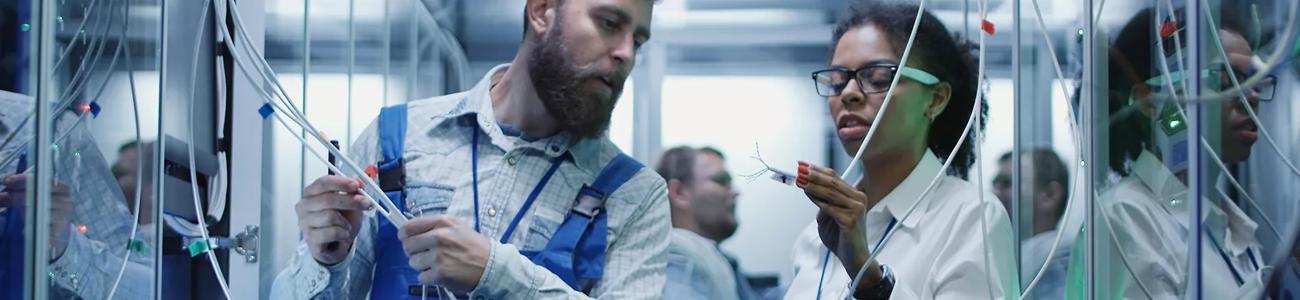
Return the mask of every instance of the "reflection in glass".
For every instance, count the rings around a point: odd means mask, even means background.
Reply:
[[[1178,100],[1202,94],[1230,90],[1237,79],[1253,75],[1251,39],[1259,39],[1242,30],[1242,17],[1226,2],[1218,16],[1222,22],[1198,33],[1186,30],[1187,15],[1181,9],[1173,16],[1151,7],[1138,13],[1119,31],[1110,49],[1108,88],[1110,109],[1109,168],[1121,177],[1103,190],[1097,200],[1104,224],[1099,224],[1099,240],[1100,262],[1092,278],[1100,281],[1101,298],[1182,298],[1198,295],[1207,299],[1228,299],[1262,294],[1266,271],[1258,240],[1261,225],[1239,206],[1250,198],[1246,191],[1233,188],[1240,185],[1233,171],[1249,158],[1260,129],[1246,111],[1259,109],[1262,92],[1271,93],[1272,83],[1250,87],[1240,97],[1231,96],[1194,105]],[[1192,33],[1208,41],[1196,52],[1186,43]],[[1190,151],[1203,151],[1205,161],[1197,161]],[[1199,273],[1201,286],[1192,285]],[[1220,44],[1226,57],[1215,50]],[[1202,53],[1204,57],[1191,57],[1192,53]],[[1201,121],[1199,130],[1192,122]]]

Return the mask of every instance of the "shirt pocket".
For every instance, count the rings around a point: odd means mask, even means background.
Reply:
[[[540,206],[535,214],[527,232],[528,232],[523,248],[526,251],[539,251],[543,249],[554,235],[564,218],[565,214],[554,209],[549,208],[545,206]]]
[[[428,215],[445,214],[450,205],[455,192],[455,188],[447,185],[432,183],[408,183],[405,189],[407,207],[404,208],[410,213],[415,216]]]

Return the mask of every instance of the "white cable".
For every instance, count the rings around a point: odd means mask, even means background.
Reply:
[[[1266,212],[1262,211],[1259,204],[1230,172],[1226,165],[1219,156],[1207,139],[1199,137],[1202,147],[1223,173],[1228,181],[1260,214],[1265,223],[1277,238],[1281,239],[1281,233]],[[1278,149],[1276,144],[1267,133],[1262,123],[1254,113],[1248,102],[1247,98],[1242,89],[1238,89],[1238,98],[1253,120],[1275,151],[1296,174],[1300,174],[1300,171],[1296,171],[1294,164]],[[1234,68],[1227,59],[1228,55],[1216,30],[1209,30],[1214,43],[1212,43],[1224,59],[1223,64],[1228,71],[1228,76],[1234,86],[1241,87],[1237,79],[1235,73],[1230,71]],[[1165,74],[1169,74],[1168,60],[1161,60],[1161,66]],[[1178,113],[1182,118],[1187,119],[1186,111],[1180,106],[1175,105]],[[1212,27],[1216,26],[1212,17],[1206,13],[1206,22]],[[1163,75],[1165,85],[1172,87],[1172,78]],[[1223,194],[1224,199],[1228,199],[1227,194]],[[1202,5],[1209,6],[1204,1]]]
[[[1094,16],[1093,24],[1100,24],[1100,21],[1102,14],[1104,8],[1106,3],[1106,0],[1097,0],[1100,2],[1098,7],[1096,10],[1097,13],[1095,17]]]
[[[104,38],[112,26],[113,22],[111,17],[96,18],[95,25],[103,29],[96,29],[95,35],[86,39],[93,39],[87,43],[88,47],[85,52],[86,55],[81,59],[81,64],[77,66],[74,76],[69,82],[69,87],[63,91],[59,99],[61,99],[68,96],[68,92],[76,90],[76,87],[81,80],[80,75],[84,75],[84,71],[87,65],[87,60],[94,58],[95,63],[88,64],[92,66],[98,62],[99,57],[102,53],[101,49],[106,38]],[[57,70],[61,63],[65,61],[71,53],[71,49],[75,48],[75,41],[69,43],[64,53],[69,55],[61,56],[53,69]],[[108,25],[103,25],[100,21],[107,21]],[[81,24],[89,23],[88,19]],[[79,34],[83,27],[80,27],[78,33]],[[107,11],[112,9],[103,9]],[[90,15],[90,12],[85,13]],[[92,51],[95,54],[91,55]]]
[[[85,66],[98,64],[102,54],[103,45],[106,39],[101,36],[106,36],[112,24],[111,17],[95,18],[96,27],[100,25],[102,20],[108,20],[109,24],[103,27],[102,31],[95,35],[93,40],[86,43],[90,45],[85,52],[86,56],[82,58],[82,62],[78,67],[68,85],[59,97],[60,101],[54,107],[54,112],[61,112],[69,106],[75,100],[74,96],[78,94],[86,85],[81,83],[89,81],[89,76]],[[34,115],[34,111],[28,113],[25,118],[16,125],[0,144],[0,148],[6,148],[29,122]],[[83,22],[59,60],[67,58],[74,46],[76,39],[81,36],[84,25],[91,22],[87,21]],[[6,166],[15,159],[19,152],[15,152],[5,159],[1,166]],[[97,4],[98,0],[94,0],[88,10],[94,9]],[[97,16],[87,12],[86,15]]]
[[[193,197],[193,207],[202,237],[205,244],[212,243],[205,221],[205,215],[201,209],[197,171],[197,166],[195,162],[195,145],[197,137],[194,132],[194,113],[199,102],[194,92],[198,75],[198,58],[199,48],[204,40],[202,32],[207,23],[208,9],[213,6],[211,0],[205,0],[203,8],[200,12],[201,16],[198,22],[193,50],[196,55],[192,58],[191,71],[191,79],[189,87],[191,91],[191,100],[188,108],[190,141],[187,143],[189,180],[191,187],[191,193]],[[203,250],[206,254],[215,276],[226,299],[232,299],[227,282],[213,250],[214,246],[210,245]],[[219,22],[214,22],[214,27],[223,27]],[[216,15],[215,8],[212,13]]]
[[[975,118],[975,124],[985,124],[978,104],[983,102],[985,96],[983,93],[985,81],[984,75],[985,65],[985,41],[988,35],[987,31],[985,34],[979,34],[979,51],[977,74],[977,82],[976,89],[982,91],[977,93],[976,104],[971,113]],[[978,189],[978,203],[985,204],[984,176],[982,165],[980,146],[983,141],[982,131],[986,129],[984,125],[980,125],[974,132],[974,142],[971,151],[975,153],[976,173],[976,185]],[[991,259],[988,243],[988,230],[986,222],[987,214],[985,210],[980,210],[981,243],[981,247],[984,252],[983,263],[984,270],[994,272],[989,263]],[[993,292],[994,287],[993,276],[987,276],[986,281],[988,299],[994,299]],[[981,22],[987,21],[988,0],[981,0],[980,5]],[[954,156],[961,145],[959,143],[949,156]]]
[[[983,67],[980,67],[977,73],[976,94],[973,101],[971,114],[962,133],[942,166],[921,194],[917,197],[918,201],[912,203],[898,222],[903,224],[911,215],[915,209],[946,175],[947,170],[956,156],[957,151],[964,143],[981,111],[980,106],[981,100],[984,96],[982,85],[984,79],[983,74]],[[871,253],[853,278],[850,288],[855,290],[865,276],[867,270],[879,253],[877,250],[876,252]],[[877,247],[882,250],[899,227],[893,227],[884,233]],[[925,0],[921,0],[918,10],[917,20],[913,27],[910,40],[914,40],[924,8]],[[981,43],[979,53],[983,56],[985,46]],[[905,50],[905,55],[910,49],[913,42],[909,41],[908,46]],[[881,111],[876,114],[881,117],[884,111],[883,106]],[[980,64],[983,65],[983,57],[980,58]],[[898,79],[896,74],[894,85]],[[847,169],[845,174],[851,173]],[[873,125],[873,131],[877,126]],[[893,88],[889,89],[892,93]],[[885,101],[889,100],[888,96]]]
[[[391,220],[402,220],[400,213],[390,213],[393,212],[398,212],[393,204],[383,205],[382,203],[387,201],[385,198],[384,201],[377,200],[368,193],[361,194],[374,204],[381,214],[387,217]],[[311,153],[317,158],[326,163],[327,167],[338,174],[347,174],[331,164],[318,152],[313,148],[308,147]],[[241,71],[251,80],[258,77],[252,76],[249,71],[238,56],[233,56],[234,60]],[[277,120],[290,132],[294,131],[290,125],[282,119],[280,114],[273,114]],[[276,103],[267,101],[266,103],[273,106],[279,111],[284,111],[289,109],[278,108],[281,107]],[[268,95],[269,91],[262,90],[263,95],[268,99],[275,99],[277,96]],[[297,139],[304,144],[309,144],[304,138],[298,135],[292,135]],[[293,121],[301,125],[300,121],[291,119],[295,116],[291,114],[284,114]],[[369,180],[367,176],[361,175],[362,180]],[[232,47],[230,52],[235,52]],[[229,34],[223,31],[224,34]],[[345,158],[341,155],[340,158]]]
[[[1297,22],[1297,16],[1300,15],[1300,2],[1293,2],[1287,23],[1283,28],[1284,32],[1281,35],[1282,39],[1277,48],[1269,58],[1263,63],[1263,67],[1257,70],[1256,74],[1250,76],[1240,85],[1224,91],[1218,91],[1202,94],[1195,97],[1184,97],[1183,101],[1188,102],[1198,102],[1221,101],[1225,98],[1232,98],[1228,95],[1236,94],[1242,92],[1241,86],[1255,86],[1277,67],[1281,65],[1285,61],[1292,50],[1294,40],[1296,39],[1296,29],[1300,26]],[[1176,96],[1169,96],[1158,94],[1152,96],[1164,100],[1178,100]]]
[[[132,226],[128,242],[128,249],[107,296],[105,299],[112,299],[120,283],[131,256],[131,245],[135,240],[140,221],[141,201],[143,190],[143,181],[140,176],[144,171],[144,162],[146,158],[143,154],[146,147],[143,143],[139,113],[138,99],[136,93],[133,72],[134,65],[131,59],[131,52],[129,46],[129,41],[125,37],[125,33],[130,23],[129,13],[130,7],[128,3],[125,9],[127,13],[127,19],[125,23],[121,42],[126,50],[127,70],[128,82],[131,95],[133,117],[135,126],[137,155],[136,164],[136,183],[135,187]]]
[[[879,122],[882,120],[889,105],[892,101],[892,97],[903,72],[901,72],[902,68],[906,67],[924,11],[926,0],[920,0],[917,9],[916,17],[907,42],[905,46],[899,62],[899,71],[894,74],[889,88],[886,93],[881,107],[876,114],[876,117],[853,158],[841,176],[841,179],[847,181],[848,178],[859,165],[863,157],[865,150],[880,126]],[[865,167],[862,176],[858,181],[865,179],[866,175]]]
[[[1300,175],[1300,171],[1288,156],[1279,148],[1278,144],[1272,137],[1254,110],[1248,102],[1248,98],[1241,84],[1238,80],[1228,59],[1228,56],[1217,31],[1218,30],[1209,30],[1214,43],[1212,43],[1224,60],[1223,63],[1229,72],[1226,72],[1235,89],[1238,93],[1236,98],[1240,101],[1243,107],[1257,127],[1257,129],[1290,170],[1296,175]],[[1203,14],[1206,18],[1206,22],[1213,27],[1215,23],[1211,14]],[[1208,6],[1208,3],[1202,0],[1203,5]]]
[[[1267,212],[1263,211],[1261,206],[1229,171],[1226,165],[1213,148],[1205,138],[1201,138],[1202,147],[1209,152],[1210,156],[1223,172],[1231,185],[1236,189],[1241,192],[1241,194],[1259,214],[1269,228],[1280,241],[1282,237],[1281,233],[1269,216]],[[1285,154],[1278,148],[1277,144],[1268,133],[1261,121],[1254,112],[1247,101],[1245,95],[1241,93],[1240,97],[1242,104],[1259,130],[1275,151],[1291,169],[1295,173],[1300,175],[1295,166]],[[1216,41],[1215,45],[1225,59],[1224,65],[1231,70],[1231,64],[1226,60],[1227,56],[1221,40],[1218,37],[1216,32],[1212,38]],[[1239,87],[1240,85],[1234,72],[1228,72],[1229,77],[1234,85]],[[1213,24],[1213,20],[1209,14],[1205,14],[1209,23]],[[1179,113],[1184,114],[1180,106]],[[1223,199],[1228,199],[1226,193]]]
[[[457,75],[457,82],[458,88],[463,88],[472,83],[468,70],[470,70],[469,61],[464,49],[454,35],[441,26],[433,15],[433,11],[423,0],[416,0],[423,9],[430,14],[431,19],[433,19],[432,26],[435,33],[434,37],[439,38],[439,41],[445,43],[438,46],[446,45],[440,53],[451,56],[447,58],[452,61],[449,65],[454,67]],[[418,24],[418,22],[413,23]]]
[[[1187,66],[1188,62],[1180,48],[1174,51],[1176,64],[1184,71],[1190,71]],[[1176,28],[1179,23],[1177,13],[1171,0],[1164,1],[1170,19]],[[1163,63],[1167,63],[1167,58],[1163,53],[1164,48],[1163,39],[1159,30],[1160,26],[1157,26],[1156,33],[1157,43],[1160,47],[1159,55]],[[1184,98],[1188,97],[1188,93],[1192,92],[1191,84],[1187,79],[1180,82],[1183,86]],[[1177,48],[1183,46],[1181,35],[1175,33],[1171,35]],[[1168,70],[1168,65],[1165,65],[1166,70]],[[1157,18],[1156,22],[1160,22]]]
[[[350,176],[359,178],[366,186],[364,191],[375,195],[367,195],[367,199],[371,200],[377,206],[386,208],[384,216],[395,224],[400,225],[406,221],[406,217],[400,214],[400,209],[394,205],[371,178],[347,156],[341,154],[339,149],[331,145],[320,135],[319,131],[298,112],[292,102],[283,100],[289,98],[283,88],[275,78],[274,73],[268,66],[264,66],[265,62],[258,50],[252,47],[246,47],[245,50],[253,53],[250,58],[254,63],[254,67],[258,67],[262,77],[256,77],[248,75],[246,66],[238,59],[234,60],[250,79],[261,78],[263,82],[271,84],[277,91],[276,97],[265,99],[266,103],[276,108],[277,112],[285,113],[289,118],[300,126],[328,150],[332,154],[336,155],[339,162],[351,172]],[[237,9],[230,11],[237,31],[244,33],[241,19]],[[252,44],[246,34],[241,34],[236,37],[248,44]],[[222,34],[232,39],[231,34],[222,26],[218,26]],[[233,44],[226,44],[229,49],[238,56]],[[280,105],[288,106],[288,109],[281,109]],[[280,104],[269,100],[281,100]],[[349,172],[337,172],[341,174],[348,174]]]
[[[228,202],[226,198],[228,185],[226,157],[228,149],[224,151],[221,149],[226,146],[224,144],[217,146],[218,173],[212,176],[215,188],[210,187],[210,190],[216,192],[210,199],[208,207],[208,215],[219,221],[225,214],[226,207]],[[225,77],[226,71],[222,62],[214,63],[216,71],[215,74],[217,95],[215,109],[217,113],[214,134],[218,143],[225,141],[225,134],[226,102],[227,98]],[[224,12],[225,5],[221,5],[217,8]],[[224,15],[218,14],[219,18]],[[227,42],[225,41],[219,40],[219,42]],[[219,33],[216,37],[220,38]]]
[[[57,70],[65,60],[67,58],[71,55],[71,50],[76,47],[72,47],[77,41],[77,40],[83,36],[86,24],[90,23],[89,17],[85,17],[87,18],[79,25],[68,45],[60,55],[52,69]],[[98,6],[98,0],[92,0],[89,6],[83,10],[83,16],[89,15],[89,11],[96,10],[95,7]],[[95,23],[98,27],[103,18],[97,18]]]
[[[72,97],[83,90],[86,82],[88,82],[90,77],[89,72],[84,72],[88,65],[93,69],[94,65],[98,64],[102,56],[107,40],[105,37],[114,23],[111,17],[106,17],[107,23],[95,38],[95,40],[86,52],[87,54],[94,53],[93,55],[87,55],[81,59],[81,63],[77,68],[77,70],[69,84],[60,95],[59,99],[63,99]],[[87,75],[82,78],[81,75]]]

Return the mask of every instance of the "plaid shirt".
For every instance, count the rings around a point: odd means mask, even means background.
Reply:
[[[471,297],[488,299],[585,298],[589,297],[572,289],[550,271],[533,263],[519,252],[540,250],[555,232],[569,212],[582,185],[591,183],[607,162],[621,151],[605,137],[580,139],[566,133],[531,141],[506,134],[495,120],[489,90],[496,76],[509,66],[502,65],[493,69],[471,90],[456,94],[409,102],[408,127],[403,155],[408,209],[419,211],[434,207],[446,207],[445,213],[467,224],[474,223],[474,182],[471,176],[471,139],[476,127],[482,136],[479,142],[478,181],[481,233],[491,241],[488,264]],[[661,177],[646,167],[609,197],[605,204],[609,227],[606,263],[603,276],[591,292],[591,297],[622,299],[653,299],[661,297],[665,281],[666,251],[670,227],[666,185]],[[363,225],[348,257],[338,264],[326,267],[316,262],[302,242],[289,266],[277,276],[271,294],[278,299],[330,298],[359,299],[368,295],[375,265],[374,243],[377,231],[377,219],[372,215]],[[504,244],[498,242],[530,192],[548,169],[552,160],[567,152],[573,157],[561,165],[528,212],[524,212],[515,234]],[[372,122],[352,146],[350,157],[359,164],[375,163],[381,159],[376,121]]]
[[[132,254],[128,263],[123,263],[130,235],[132,215],[125,205],[125,199],[88,127],[92,126],[91,117],[62,112],[52,130],[58,140],[52,148],[53,180],[67,188],[73,205],[67,230],[68,243],[64,251],[48,265],[52,297],[70,298],[105,299],[121,269],[122,278],[118,284],[115,299],[145,299],[153,297],[153,269],[155,248],[150,242],[143,251]],[[27,96],[0,90],[0,124],[11,130],[17,127],[21,119],[34,110],[34,100]],[[36,123],[28,123],[6,149],[0,149],[0,161],[17,154],[32,142],[32,126]],[[0,166],[0,174],[16,174],[16,160],[11,160],[6,166]],[[150,240],[154,231],[138,229],[138,240]],[[0,227],[5,223],[6,209],[0,208]],[[84,226],[85,232],[74,230],[74,226]],[[31,226],[31,221],[27,219],[25,226]]]

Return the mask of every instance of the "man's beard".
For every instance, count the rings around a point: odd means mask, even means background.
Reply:
[[[583,138],[597,137],[604,133],[609,126],[612,110],[621,92],[624,78],[614,73],[601,73],[595,70],[586,70],[576,67],[571,61],[571,55],[563,43],[563,33],[557,25],[554,31],[548,33],[541,40],[540,45],[531,51],[529,63],[530,77],[536,91],[548,114],[556,120],[561,131],[569,132]],[[593,79],[605,79],[611,83],[611,92],[607,98],[581,88],[582,82]]]

